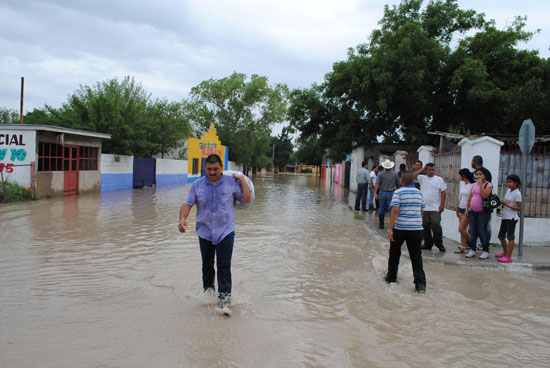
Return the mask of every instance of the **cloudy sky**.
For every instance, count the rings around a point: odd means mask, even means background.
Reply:
[[[19,110],[21,77],[25,77],[25,113],[48,104],[57,108],[81,85],[89,85],[115,77],[134,76],[153,97],[166,97],[170,100],[179,100],[187,96],[190,88],[207,79],[225,77],[235,71],[249,75],[256,74],[267,76],[271,83],[285,83],[292,88],[309,88],[313,82],[321,82],[334,62],[346,59],[347,48],[366,41],[382,16],[384,4],[397,4],[398,0],[159,0],[152,1],[119,0],[0,0],[0,107]],[[502,29],[518,15],[528,15],[528,30],[542,29],[524,48],[539,50],[541,56],[550,58],[550,2],[546,0],[459,0],[461,8],[472,8],[497,21],[497,26]]]

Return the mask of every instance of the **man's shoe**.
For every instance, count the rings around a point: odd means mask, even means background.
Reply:
[[[354,208],[355,211],[360,211],[360,208]]]
[[[390,278],[387,274],[384,279],[387,283],[394,283],[396,282],[396,278]]]
[[[417,293],[426,293],[426,284],[420,283],[415,285],[415,289]]]
[[[384,229],[384,225],[383,224],[379,224],[379,229]]]
[[[439,251],[441,252],[445,252],[446,250],[444,246],[442,245],[440,246],[438,246]]]
[[[229,316],[231,315],[231,311],[229,307],[230,305],[230,296],[220,296],[218,300],[218,302],[215,308],[217,314]]]

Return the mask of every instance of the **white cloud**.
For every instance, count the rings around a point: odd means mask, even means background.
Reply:
[[[133,76],[155,97],[179,100],[187,95],[191,87],[209,78],[220,78],[235,72],[265,75],[274,83],[286,83],[292,88],[307,88],[314,82],[321,82],[334,63],[346,58],[347,49],[366,41],[382,16],[385,1],[379,0],[277,0],[184,1],[164,0],[148,2],[97,0],[93,1],[71,0],[4,0],[0,6],[0,86],[0,106],[19,109],[20,77],[25,76],[26,111],[45,105],[59,106],[81,85],[89,85],[115,77]],[[514,16],[528,14],[528,30],[543,29],[526,47],[541,49],[541,56],[548,57],[548,13],[550,6],[541,0],[523,3],[508,0],[497,3],[489,0],[459,0],[461,8],[472,8],[486,13],[487,18],[495,18],[500,27],[513,20]]]

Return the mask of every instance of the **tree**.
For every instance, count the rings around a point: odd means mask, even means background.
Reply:
[[[274,166],[279,168],[284,167],[290,163],[291,156],[293,152],[293,145],[292,140],[290,136],[290,128],[284,127],[280,135],[276,137],[271,137],[271,151],[267,154],[271,153],[273,157],[273,162]]]
[[[550,91],[549,60],[539,58],[536,51],[517,50],[518,43],[528,40],[533,34],[525,31],[525,18],[518,17],[515,22],[504,30],[496,30],[493,21],[486,21],[484,14],[458,8],[457,0],[431,0],[422,8],[423,0],[402,0],[398,6],[386,7],[379,29],[372,31],[369,41],[349,50],[347,60],[335,63],[322,84],[307,90],[291,91],[289,114],[291,125],[299,130],[303,139],[317,138],[322,148],[328,150],[329,157],[338,160],[358,146],[379,142],[416,145],[430,143],[435,139],[425,133],[431,130],[445,130],[517,134],[518,123],[529,117],[537,120],[537,131],[550,132]],[[453,51],[452,45],[459,45]]]
[[[25,117],[27,122],[36,122],[110,134],[112,139],[103,141],[102,152],[132,155],[142,157],[150,157],[158,153],[162,154],[177,146],[181,140],[190,134],[191,128],[181,103],[170,103],[164,99],[152,102],[150,96],[141,85],[132,78],[128,76],[119,82],[116,78],[98,83],[92,86],[82,86],[68,98],[67,102],[57,109],[47,105],[42,109],[36,109]]]
[[[249,82],[245,74],[233,73],[232,75],[218,80],[212,79],[207,80],[192,88],[189,100],[185,102],[187,113],[195,129],[197,136],[208,129],[209,125],[213,122],[221,142],[229,148],[229,159],[238,163],[258,167],[268,167],[272,164],[270,155],[266,155],[269,149],[271,128],[274,124],[283,122],[286,115],[288,88],[283,84],[277,84],[270,86],[266,77],[252,75]]]
[[[191,135],[191,127],[186,115],[183,104],[175,102],[168,102],[165,98],[157,101],[148,108],[146,129],[149,139],[150,148],[149,152],[151,156],[160,153],[162,158],[170,149],[180,147],[182,141]]]
[[[10,124],[19,123],[20,121],[20,116],[17,110],[2,107],[1,109],[0,107],[0,124]]]

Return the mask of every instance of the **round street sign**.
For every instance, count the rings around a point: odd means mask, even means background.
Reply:
[[[520,129],[519,134],[519,145],[522,153],[530,153],[531,150],[535,142],[535,127],[531,119],[526,119],[523,123]]]

